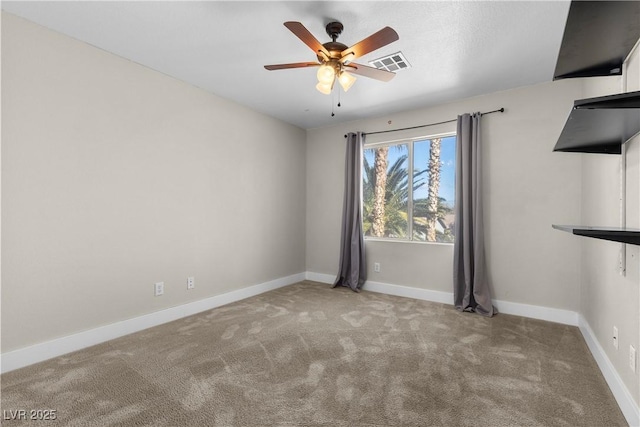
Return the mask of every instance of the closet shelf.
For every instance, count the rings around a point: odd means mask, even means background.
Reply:
[[[575,235],[607,240],[636,245],[640,245],[640,229],[613,227],[595,227],[571,225],[552,225],[553,228],[559,230],[571,233]]]

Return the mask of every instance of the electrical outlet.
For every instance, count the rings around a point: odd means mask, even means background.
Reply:
[[[374,263],[374,272],[380,272],[380,263],[376,263],[378,262]]]
[[[613,345],[616,350],[617,350],[619,346],[618,341],[618,330],[616,326],[614,326],[613,329]]]
[[[632,371],[636,373],[636,350],[634,346],[630,344],[629,353],[629,365]]]
[[[195,287],[195,278],[193,277],[188,277],[187,282],[187,289],[194,289]]]
[[[155,296],[160,296],[164,294],[164,282],[159,282],[155,283]]]

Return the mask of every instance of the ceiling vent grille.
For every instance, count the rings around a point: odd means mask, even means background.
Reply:
[[[370,65],[378,69],[384,70],[386,71],[395,72],[406,69],[410,67],[409,63],[401,52],[397,52],[368,62]]]

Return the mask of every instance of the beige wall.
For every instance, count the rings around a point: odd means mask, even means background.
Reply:
[[[305,267],[305,131],[257,113],[186,84],[14,16],[2,12],[2,352],[7,351],[304,271]],[[165,282],[165,296],[153,297],[153,283]],[[195,276],[196,290],[186,291],[186,277]]]
[[[373,131],[406,127],[452,119],[465,112],[488,111],[505,106],[506,113],[483,117],[486,245],[489,272],[494,298],[506,301],[575,311],[579,309],[580,248],[578,240],[551,228],[552,223],[572,223],[580,218],[581,174],[581,157],[552,152],[574,100],[581,97],[582,83],[574,80],[549,83],[481,96],[441,106],[308,131],[307,160],[307,271],[333,275],[337,273],[344,159],[344,134],[349,131]],[[452,293],[452,245],[367,241],[368,280]],[[450,131],[453,124],[399,134],[385,134],[388,139]],[[381,273],[373,273],[373,262],[381,262]]]
[[[581,313],[636,402],[640,402],[640,368],[634,374],[629,367],[629,346],[633,345],[638,350],[640,343],[640,245],[626,245],[626,276],[621,276],[619,270],[619,260],[622,244],[592,239],[580,239],[582,246]],[[621,156],[583,154],[582,160],[583,197],[582,202],[582,223],[587,225],[606,226],[616,226],[620,225]],[[640,137],[636,137],[625,144],[627,152],[626,173],[626,219],[628,227],[640,228]],[[585,88],[584,97],[598,96],[622,92],[640,90],[640,52],[637,48],[629,60],[623,78],[593,78],[584,80]],[[613,325],[619,329],[619,347],[617,351],[612,344]]]

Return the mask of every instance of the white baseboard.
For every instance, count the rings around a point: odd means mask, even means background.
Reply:
[[[640,407],[635,402],[633,398],[597,339],[593,331],[586,320],[580,314],[579,319],[579,328],[588,346],[615,398],[629,425],[635,427],[640,426]]]
[[[524,304],[498,300],[493,300],[494,307],[501,313],[515,315],[558,323],[573,326],[578,326],[578,313],[571,311],[547,307]]]
[[[323,283],[332,284],[334,283],[336,279],[336,275],[331,275],[306,271],[305,276],[306,280],[309,280],[318,282]]]
[[[578,326],[578,316],[577,312],[546,307],[496,300],[492,301],[499,313],[509,314],[549,321],[574,326]],[[362,289],[392,295],[412,298],[453,305],[454,300],[452,292],[437,291],[404,286],[370,281],[366,281]],[[318,277],[323,276],[317,273],[312,273]],[[330,281],[322,281],[326,284]]]
[[[256,295],[301,281],[307,276],[304,272],[281,278],[200,300],[114,323],[19,349],[3,353],[0,358],[0,372],[4,373],[59,356],[113,339],[172,321]]]
[[[448,292],[437,291],[390,284],[370,281],[366,281],[362,288],[364,290],[398,296],[411,298],[453,305],[453,294]]]

